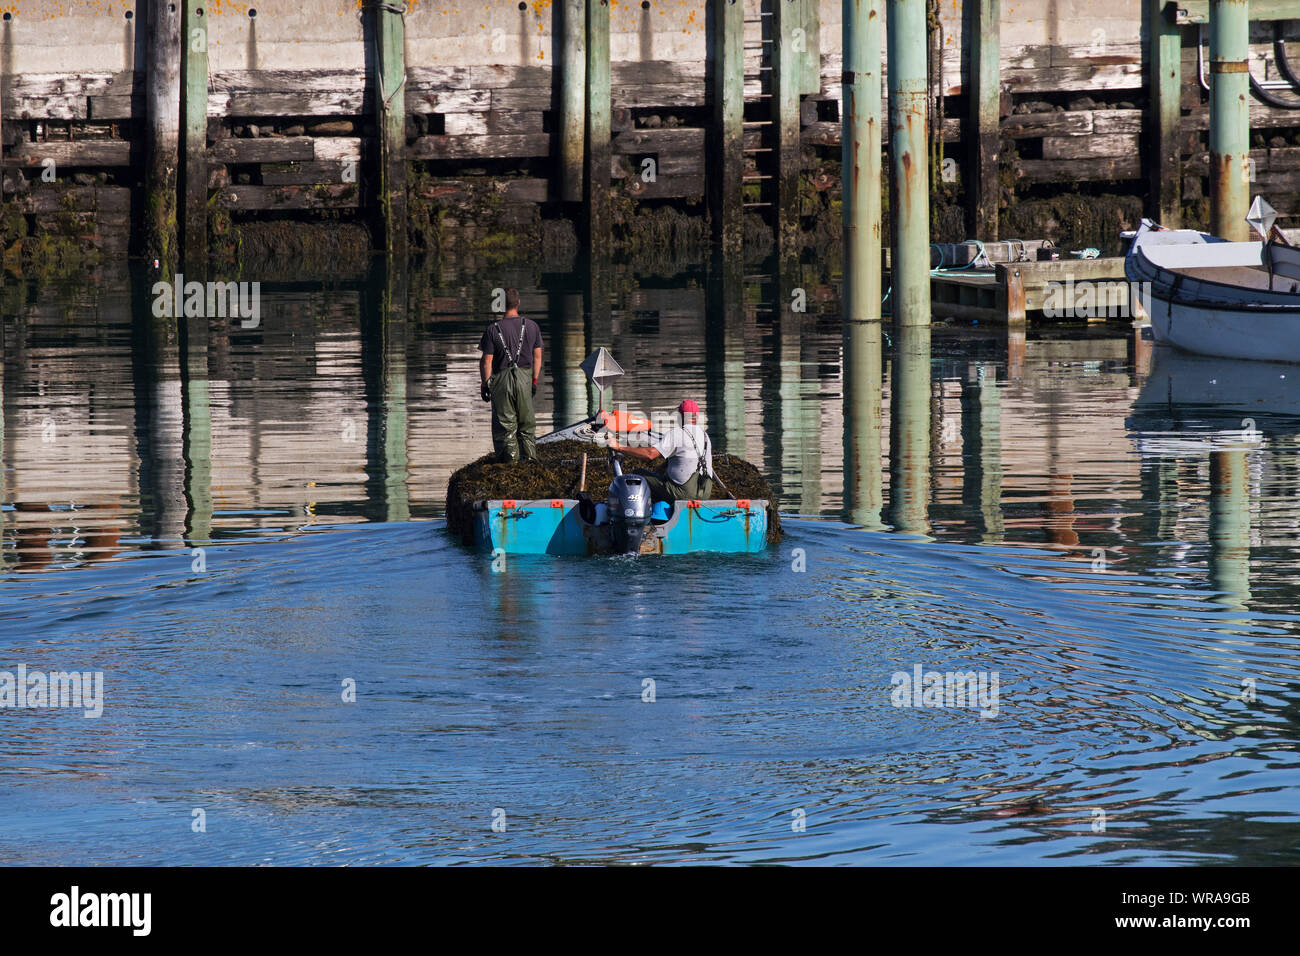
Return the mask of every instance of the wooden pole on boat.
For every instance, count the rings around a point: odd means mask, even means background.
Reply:
[[[929,230],[929,151],[927,138],[929,98],[927,51],[927,0],[887,0],[887,41],[891,172],[891,212],[893,219],[891,270],[891,310],[895,327],[930,326],[931,300]]]
[[[580,465],[580,472],[578,488],[578,492],[584,492],[587,468],[587,453],[583,452],[581,456]]]
[[[146,258],[158,260],[162,275],[169,276],[174,272],[178,257],[177,196],[179,153],[181,49],[182,41],[182,10],[176,0],[149,0],[149,24],[146,59],[146,146],[144,239],[143,248]]]
[[[1249,228],[1245,220],[1249,204],[1250,176],[1249,140],[1249,17],[1247,0],[1210,0],[1210,174],[1211,232],[1226,240],[1243,242],[1249,239]]]

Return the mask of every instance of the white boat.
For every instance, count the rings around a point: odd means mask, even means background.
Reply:
[[[1300,251],[1275,241],[1231,242],[1193,230],[1167,230],[1144,218],[1124,263],[1128,278],[1140,288],[1155,340],[1198,354],[1238,359],[1300,363]]]

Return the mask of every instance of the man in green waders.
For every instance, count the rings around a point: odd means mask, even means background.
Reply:
[[[519,293],[511,287],[505,294],[506,313],[503,318],[487,327],[480,342],[481,398],[492,403],[492,437],[495,452],[501,461],[537,460],[535,437],[535,418],[532,399],[535,395],[542,367],[542,339],[537,323],[518,315]]]
[[[652,463],[661,458],[667,461],[665,478],[641,471],[635,473],[644,477],[654,501],[695,500],[707,500],[711,498],[714,473],[713,469],[711,442],[705,429],[698,424],[700,407],[694,400],[684,400],[679,406],[682,424],[665,432],[654,445],[642,447],[620,445],[610,438],[606,445],[612,450]]]

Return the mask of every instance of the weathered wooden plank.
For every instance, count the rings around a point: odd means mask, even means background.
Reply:
[[[499,158],[518,158],[550,155],[550,134],[538,134],[463,136],[451,136],[441,135],[420,137],[408,148],[408,155],[413,160]]]
[[[1015,169],[1017,177],[1030,182],[1058,182],[1067,174],[1072,181],[1117,181],[1140,178],[1141,172],[1139,156],[1135,153],[1129,156],[1108,157],[1074,160],[1065,168],[1060,160],[1017,160]]]
[[[288,210],[342,208],[358,206],[360,193],[355,184],[334,184],[309,186],[267,186],[233,185],[219,190],[217,202],[221,207],[234,211],[283,209]]]
[[[1085,62],[1075,64],[1026,69],[1004,67],[1002,73],[1002,83],[1004,87],[1014,93],[1090,90],[1136,89],[1142,87],[1143,79],[1140,58],[1136,58],[1131,62],[1100,65],[1091,65]]]
[[[539,111],[550,110],[556,107],[554,91],[544,88],[498,88],[489,91],[489,109],[496,111]]]
[[[448,114],[485,111],[491,107],[492,91],[485,89],[468,90],[450,89],[412,89],[408,87],[405,94],[405,105],[408,113],[444,113]],[[532,89],[533,93],[547,92]]]
[[[611,63],[611,88],[634,88],[648,85],[672,83],[704,83],[707,75],[705,60],[682,61],[674,60],[641,60]]]
[[[1140,137],[1135,134],[1094,135],[1088,136],[1043,137],[1042,142],[1043,158],[1068,160],[1127,155],[1136,152],[1140,149]]]
[[[117,167],[130,165],[130,142],[118,140],[65,140],[31,143],[25,142],[15,147],[7,161],[8,165],[27,167],[39,167],[47,158],[55,160],[56,172],[63,167]]]
[[[659,175],[654,182],[645,183],[640,176],[634,176],[624,186],[625,192],[639,199],[664,198],[678,198],[700,196],[704,194],[704,174],[672,175]]]
[[[88,120],[123,120],[143,115],[144,107],[144,98],[142,94],[108,95],[88,96]]]
[[[684,151],[702,151],[705,143],[705,130],[699,128],[679,127],[677,128],[639,129],[630,130],[619,134],[613,138],[612,148],[615,153],[629,154],[658,153],[675,150]]]
[[[262,166],[261,177],[263,185],[302,185],[340,183],[344,183],[345,163],[336,161],[310,161],[291,163],[267,163]]]
[[[552,82],[552,68],[548,66],[491,64],[479,66],[407,66],[407,85],[409,89],[466,90],[489,90],[499,88],[539,87],[549,89]]]
[[[1144,118],[1143,111],[1139,109],[1117,109],[1115,110],[1096,110],[1092,112],[1092,132],[1101,135],[1124,134],[1142,134],[1144,127]]]
[[[497,194],[509,202],[527,202],[538,203],[547,201],[549,184],[544,178],[512,178],[491,181],[491,185]],[[452,199],[469,196],[483,188],[486,182],[481,179],[434,178],[425,182],[419,190],[419,195],[427,199]]]
[[[294,137],[248,138],[228,138],[221,140],[209,147],[209,156],[212,161],[226,163],[250,163],[308,161],[319,158],[315,151],[313,137]]]
[[[447,135],[504,135],[538,133],[544,132],[544,112],[518,112],[482,111],[478,112],[450,113],[444,117],[443,132]]]
[[[313,154],[311,158],[317,161],[359,162],[361,157],[361,142],[359,137],[331,136],[317,136],[312,139]]]
[[[33,184],[32,188],[11,200],[23,213],[40,214],[53,214],[69,206],[77,210],[124,215],[129,212],[131,190],[126,187],[58,187]]]
[[[1087,135],[1093,133],[1094,111],[1070,111],[1065,112],[1014,114],[1003,119],[1001,126],[1002,135],[1012,138],[1036,138],[1042,136],[1054,136]]]
[[[299,93],[213,93],[209,98],[209,114],[244,117],[273,116],[353,116],[365,113],[364,88],[358,87],[351,90],[303,92]]]
[[[804,127],[801,133],[801,142],[806,145],[836,146],[841,145],[842,129],[840,122],[819,121]],[[956,117],[949,117],[944,120],[942,127],[942,138],[944,142],[959,142],[961,138],[961,119]],[[750,148],[760,145],[760,137],[756,131],[746,131],[745,147]],[[888,143],[888,124],[882,124],[882,134],[884,142]]]
[[[616,106],[628,108],[705,106],[706,100],[705,83],[701,80],[690,84],[650,84],[640,87],[625,87],[611,91],[611,95]],[[746,83],[746,97],[751,96],[750,84]],[[759,92],[758,81],[755,81],[754,93]]]
[[[43,96],[5,96],[4,115],[11,119],[39,119],[75,120],[88,118],[88,98],[78,93]]]

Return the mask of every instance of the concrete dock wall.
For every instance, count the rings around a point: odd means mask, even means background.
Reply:
[[[365,142],[375,135],[369,94],[367,36],[362,0],[210,0],[201,6],[207,27],[207,168],[215,251],[245,223],[273,216],[369,220]],[[516,230],[535,238],[543,220],[573,218],[558,200],[558,9],[553,0],[497,0],[463,5],[410,0],[404,22],[406,141],[415,248],[431,248],[459,230],[476,239]],[[0,11],[0,132],[5,168],[5,197],[27,221],[18,236],[11,221],[0,236],[8,244],[45,233],[71,236],[115,255],[128,249],[139,201],[148,5],[144,0],[6,0]],[[1092,182],[1140,193],[1149,136],[1141,6],[1128,0],[1025,0],[1001,3],[1000,48],[1006,204],[1019,190]],[[635,204],[697,202],[705,196],[710,122],[708,0],[610,0],[611,188]],[[800,109],[804,173],[812,189],[832,196],[838,189],[841,3],[822,0],[811,45],[819,63],[820,89],[804,89]],[[770,0],[744,0],[747,199],[762,208],[770,138]],[[1252,104],[1256,185],[1288,219],[1299,216],[1300,112]],[[933,80],[945,106],[940,135],[954,157],[965,133],[961,103],[967,44],[961,0],[941,0]],[[1194,29],[1183,28],[1182,194],[1193,214],[1204,197],[1206,106],[1198,85]],[[1261,35],[1252,55],[1266,62],[1272,47]],[[646,159],[654,160],[654,177],[642,175]]]

